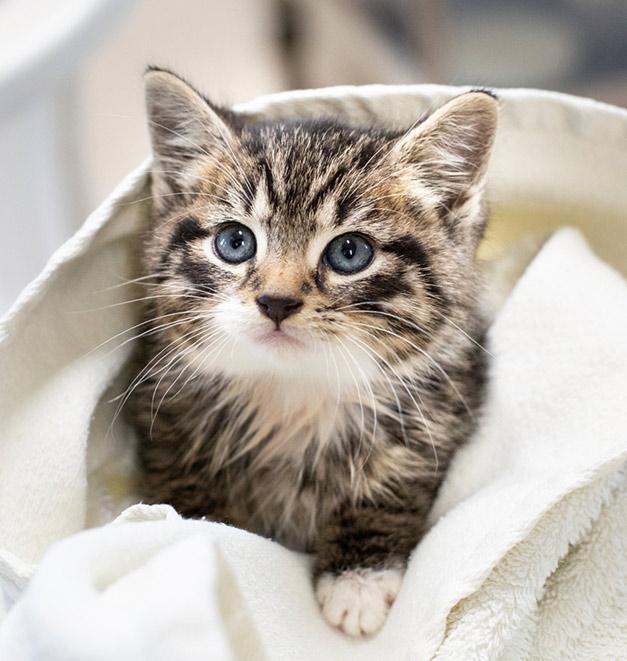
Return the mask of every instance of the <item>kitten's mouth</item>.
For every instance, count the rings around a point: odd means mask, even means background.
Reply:
[[[257,335],[256,340],[265,346],[270,346],[280,348],[287,347],[294,348],[303,347],[303,342],[294,335],[285,331],[280,326],[271,330],[267,330]]]

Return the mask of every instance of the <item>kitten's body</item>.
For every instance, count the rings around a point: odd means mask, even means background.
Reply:
[[[494,127],[494,100],[482,94],[467,95],[450,122],[447,114],[405,134],[325,122],[247,124],[223,111],[220,116],[187,86],[166,72],[149,73],[149,96],[157,167],[154,174],[154,221],[145,242],[145,271],[154,284],[145,314],[150,331],[141,342],[140,373],[131,398],[132,419],[141,436],[139,454],[146,499],[173,504],[184,515],[226,521],[280,541],[291,548],[314,552],[318,594],[327,620],[353,634],[374,632],[382,623],[408,557],[424,531],[425,519],[455,449],[469,437],[481,398],[483,377],[482,330],[476,311],[476,247],[485,227],[480,188]],[[340,275],[330,268],[324,249],[331,239],[348,232],[367,235],[376,253],[360,274]],[[208,243],[225,221],[246,224],[256,235],[257,254],[244,264],[223,264]],[[260,312],[259,295],[269,291],[298,302],[298,313],[271,326]],[[448,151],[456,157],[444,162],[446,143],[439,133],[441,123],[455,133],[466,116],[469,143]]]
[[[341,569],[347,559],[337,556],[337,549],[324,547],[325,532],[337,514],[346,518],[356,504],[372,503],[382,535],[387,535],[388,524],[407,526],[407,540],[401,550],[382,538],[367,559],[368,567],[383,564],[395,555],[407,556],[422,532],[425,518],[454,450],[468,438],[480,399],[483,353],[469,340],[451,336],[455,357],[430,354],[450,379],[451,383],[434,367],[428,366],[427,375],[407,379],[409,394],[398,384],[398,405],[387,383],[373,385],[373,396],[383,403],[378,407],[375,433],[370,392],[339,402],[332,388],[325,392],[317,382],[290,385],[269,383],[262,377],[246,379],[195,379],[172,399],[192,372],[174,368],[160,382],[161,373],[139,385],[135,399],[135,420],[142,432],[140,455],[144,479],[144,492],[151,501],[172,503],[182,515],[222,520],[278,540],[295,550],[317,552],[320,569]],[[162,346],[147,348],[141,363],[146,364]],[[343,523],[341,536],[350,538],[349,524]],[[404,431],[400,423],[397,407],[401,409]],[[154,425],[152,418],[162,397]]]

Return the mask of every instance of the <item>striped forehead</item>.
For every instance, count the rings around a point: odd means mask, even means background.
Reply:
[[[248,200],[244,213],[254,231],[259,229],[269,250],[278,255],[300,252],[323,237],[355,229],[365,231],[364,221],[372,207],[367,192],[369,175],[377,170],[377,158],[389,143],[387,138],[376,134],[358,134],[349,130],[324,129],[312,132],[302,127],[274,126],[243,135],[243,160],[250,175],[247,179],[245,196]]]
[[[346,190],[328,183],[331,176],[325,172],[314,178],[309,182],[303,182],[300,191],[292,191],[293,197],[285,196],[287,191],[277,191],[274,187],[279,186],[279,179],[274,177],[270,179],[266,173],[260,177],[249,212],[252,228],[261,227],[273,252],[286,253],[292,250],[301,250],[318,235],[337,234],[338,228],[354,226],[367,215],[369,206],[362,203],[346,209],[342,208],[341,200]]]

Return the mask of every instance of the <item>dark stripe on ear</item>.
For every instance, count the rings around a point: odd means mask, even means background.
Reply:
[[[446,307],[450,306],[447,298],[435,278],[431,265],[431,261],[426,251],[419,241],[409,234],[392,241],[386,243],[381,246],[382,250],[394,254],[407,264],[415,266],[419,268],[425,288],[432,298],[434,303]]]
[[[454,216],[452,211],[451,200],[443,200],[436,204],[436,212],[446,232],[449,239],[455,243],[458,243],[460,238],[463,235],[458,231],[459,225],[460,227],[459,219]]]
[[[470,92],[482,93],[487,95],[496,100],[499,100],[497,93],[493,90],[489,88],[483,87],[478,87],[470,90]]]
[[[209,231],[201,226],[197,220],[188,217],[180,221],[176,226],[168,245],[169,250],[176,250],[184,246],[193,241],[205,238],[209,235]]]

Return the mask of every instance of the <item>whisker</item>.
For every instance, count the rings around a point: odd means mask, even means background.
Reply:
[[[423,411],[408,387],[405,381],[389,362],[375,350],[371,347],[368,347],[386,366],[398,379],[410,398],[421,418],[430,440],[434,453],[436,465],[435,469],[437,472],[438,464],[438,459],[436,445],[432,435],[431,427],[427,422]],[[371,333],[360,331],[364,334],[372,339],[377,341],[383,345],[382,341]],[[355,341],[362,342],[353,337]]]
[[[401,316],[379,310],[365,310],[359,309],[359,314],[376,314],[389,317],[397,320],[417,330],[422,333],[428,333],[426,328]],[[445,322],[447,322],[478,347],[491,357],[494,358],[493,354],[485,347],[444,314],[438,310],[433,310],[437,313],[441,315]],[[363,301],[339,307],[334,309],[338,311],[342,311],[364,305],[370,305],[374,304],[385,305],[384,301]]]
[[[154,334],[183,323],[195,321],[192,315],[198,315],[198,311],[190,311],[188,312],[177,312],[161,315],[148,319],[122,331],[102,342],[94,348],[82,355],[82,357],[87,357],[110,342],[123,335],[143,326],[152,324],[156,321],[173,316],[182,316],[185,318],[172,322],[167,322],[166,324],[148,328],[147,330],[126,340],[112,350],[108,355],[112,352],[117,350],[128,343],[137,339]],[[205,318],[204,316],[198,316],[199,320]]]
[[[126,394],[137,385],[139,385],[148,379],[153,377],[160,373],[164,368],[154,372],[154,370],[160,362],[176,351],[178,346],[183,344],[189,339],[206,332],[207,328],[195,328],[180,336],[177,336],[157,353],[150,360],[139,372],[123,393],[115,397],[112,401],[119,399]]]
[[[368,454],[366,455],[359,468],[363,469],[369,458],[375,443],[378,423],[378,408],[376,399],[370,382],[360,365],[351,352],[347,350],[348,355],[353,361],[357,368],[360,372],[366,386],[369,391],[371,403],[371,407],[373,418],[371,437],[371,442]],[[359,448],[358,454],[360,454],[362,445],[363,433],[360,433]],[[362,409],[362,427],[364,423],[363,418],[363,406]],[[337,340],[344,346],[340,338],[338,336]]]
[[[163,402],[171,390],[186,371],[192,363],[188,363],[182,370],[180,370],[175,378],[162,395],[153,415],[152,410],[156,394],[162,382],[169,370],[164,373],[155,387],[151,404],[151,423],[149,435],[152,437],[153,426]],[[210,332],[194,342],[192,346],[181,352],[177,356],[176,363],[180,362],[185,356],[192,352],[197,351],[207,342],[210,342],[209,347],[213,345],[212,341],[223,333],[218,329]],[[188,379],[183,385],[176,394],[182,390],[189,381]],[[198,371],[199,367],[194,373],[195,375]]]
[[[402,410],[399,398],[395,388],[389,376],[376,359],[376,352],[352,335],[347,335],[347,339],[357,346],[368,358],[372,360],[381,374],[386,380],[395,401],[398,417],[397,419],[401,428],[401,432],[405,445],[409,446],[409,441],[406,432],[404,421],[404,413]]]
[[[182,391],[196,376],[204,367],[207,359],[215,353],[214,351],[210,352],[209,351],[215,344],[211,344],[204,348],[201,354],[202,359],[196,369],[179,389],[170,399],[170,401],[174,401]],[[221,331],[222,335],[220,347],[224,345],[228,341],[228,337]],[[199,341],[198,347],[202,344]]]
[[[349,363],[346,358],[345,353],[347,350],[340,337],[336,338],[340,345],[340,354],[348,368],[357,391],[360,409],[361,421],[360,427],[359,448],[361,451],[365,424],[365,416],[362,398],[361,397],[361,390],[359,384]]]
[[[109,401],[113,402],[121,398],[121,401],[116,408],[114,415],[107,432],[107,436],[112,433],[115,424],[128,400],[136,388],[154,375],[153,369],[163,360],[173,352],[177,350],[177,346],[185,341],[187,337],[197,333],[205,332],[206,329],[196,329],[176,338],[151,359],[147,365],[143,367],[123,393]],[[165,356],[161,357],[164,352]]]
[[[151,399],[151,412],[152,420],[150,430],[150,436],[152,436],[152,432],[154,421],[154,405],[157,394],[163,380],[167,375],[171,368],[178,363],[190,353],[194,351],[196,346],[197,339],[203,340],[212,333],[216,333],[219,332],[214,329],[203,328],[199,334],[192,336],[194,341],[191,345],[185,348],[180,347],[174,355],[163,369],[162,374],[157,382],[153,391],[153,395]],[[186,341],[188,343],[190,339],[189,336]]]
[[[461,394],[459,390],[446,371],[427,351],[419,347],[409,339],[386,328],[371,325],[360,322],[354,321],[354,323],[365,328],[373,329],[395,337],[407,343],[416,351],[425,357],[442,374],[449,384],[464,406],[469,415],[474,419],[474,413],[468,405],[465,399]]]
[[[182,293],[178,294],[173,293],[171,294],[157,294],[118,302],[101,307],[78,310],[68,311],[68,314],[80,314],[93,312],[97,312],[135,303],[166,298],[170,298],[192,300],[197,300],[205,302],[212,299],[218,297],[210,294],[202,296],[186,294]]]
[[[101,293],[108,292],[112,290],[117,289],[122,287],[140,283],[142,281],[152,278],[157,278],[162,277],[163,274],[157,273],[155,274],[150,274],[124,281],[116,285],[112,285],[112,286],[101,289],[95,290],[92,292],[95,294]]]
[[[449,318],[440,311],[436,309],[435,312],[441,315],[444,321],[448,323],[456,329],[474,344],[492,358],[495,358],[494,354],[493,354],[484,346],[465,331]]]

